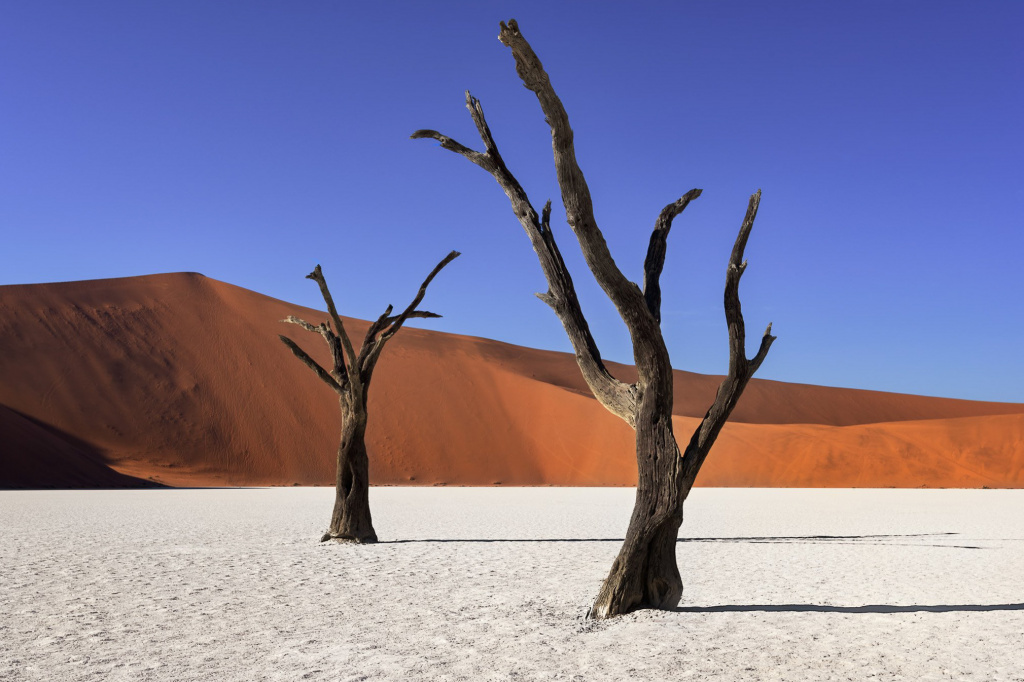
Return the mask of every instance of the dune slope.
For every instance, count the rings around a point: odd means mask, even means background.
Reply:
[[[21,487],[14,469],[44,472],[36,485],[84,486],[81,472],[68,462],[84,458],[121,475],[173,485],[282,485],[331,483],[340,416],[332,393],[282,347],[275,335],[285,330],[326,364],[322,340],[278,321],[291,313],[319,322],[325,315],[189,272],[109,280],[0,287],[0,403],[10,408],[0,421],[5,464],[0,487]],[[590,397],[571,355],[520,347],[483,339],[405,328],[386,349],[371,387],[369,442],[372,480],[379,484],[631,485],[636,479],[631,430]],[[753,380],[697,482],[706,485],[795,486],[1024,486],[1024,405],[973,402]],[[677,371],[677,430],[684,441],[714,395],[719,378]],[[55,431],[68,435],[91,453],[46,458],[38,453]],[[20,419],[51,426],[34,436]],[[627,381],[633,368],[611,364],[611,371]],[[366,322],[349,320],[352,335],[361,338]]]
[[[53,487],[96,488],[150,487],[156,485],[151,481],[139,479],[117,472],[106,464],[102,455],[89,445],[0,404],[0,435],[5,453],[0,480],[5,488],[24,488],[28,489]]]

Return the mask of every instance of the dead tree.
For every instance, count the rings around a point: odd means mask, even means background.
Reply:
[[[580,370],[597,400],[635,429],[638,482],[635,504],[625,540],[590,612],[592,618],[606,618],[641,608],[675,608],[683,592],[676,557],[677,534],[683,518],[683,504],[710,449],[750,379],[765,358],[774,339],[770,323],[752,360],[746,357],[744,324],[737,287],[746,264],[742,257],[757,211],[761,191],[752,195],[727,267],[724,304],[729,335],[730,369],[707,413],[681,453],[672,428],[673,371],[660,326],[661,291],[659,283],[666,252],[666,242],[672,222],[702,190],[693,189],[665,207],[657,217],[645,260],[643,288],[627,279],[616,266],[596,221],[590,191],[575,156],[573,137],[567,114],[536,54],[513,21],[501,23],[499,40],[511,50],[520,80],[536,95],[551,131],[555,168],[568,223],[577,238],[588,267],[621,316],[631,336],[638,381],[627,385],[609,374],[590,331],[550,225],[551,201],[538,215],[519,182],[506,167],[488,127],[479,101],[466,92],[467,107],[484,145],[484,151],[473,150],[434,130],[418,130],[412,138],[433,138],[444,148],[459,154],[491,174],[511,201],[512,209],[531,240],[550,290],[538,295],[559,317],[573,346]]]
[[[439,318],[438,314],[416,309],[423,299],[429,284],[440,271],[460,254],[453,250],[433,269],[421,285],[411,304],[400,314],[392,315],[393,308],[390,304],[383,314],[369,326],[360,349],[357,354],[335,305],[319,264],[307,277],[318,283],[331,319],[316,325],[290,315],[284,320],[323,337],[331,351],[332,369],[327,371],[291,339],[283,335],[278,336],[292,353],[338,394],[342,418],[341,437],[337,455],[336,496],[329,529],[321,538],[321,542],[333,539],[342,542],[372,543],[378,540],[372,524],[368,495],[368,457],[365,442],[368,391],[373,372],[384,346],[401,328],[409,318]]]

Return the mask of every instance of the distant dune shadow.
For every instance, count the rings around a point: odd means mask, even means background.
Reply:
[[[120,473],[111,467],[102,451],[92,444],[58,428],[54,425],[0,403],[0,449],[3,453],[3,465],[0,469],[0,490],[163,488],[163,484]]]

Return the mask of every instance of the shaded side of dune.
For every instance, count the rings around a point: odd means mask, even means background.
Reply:
[[[103,455],[92,446],[73,436],[51,426],[33,419],[0,404],[0,436],[4,455],[0,467],[0,489],[158,487],[155,482],[126,475],[116,471],[105,463]]]
[[[77,486],[75,478],[61,472],[75,456],[141,481],[153,480],[170,485],[303,485],[332,483],[340,417],[334,395],[280,345],[276,334],[287,331],[323,363],[328,362],[321,338],[279,321],[292,313],[320,322],[325,315],[192,273],[0,288],[0,403],[44,430],[34,431],[9,415],[0,422],[0,433],[12,470],[35,456],[40,485]],[[636,476],[631,430],[590,397],[571,355],[530,349],[488,340],[407,328],[388,346],[371,387],[369,441],[372,480],[377,484],[454,485],[633,485]],[[753,380],[697,482],[704,485],[809,486],[1021,486],[1022,405],[951,400]],[[684,441],[713,397],[719,378],[677,371],[677,432]],[[65,434],[63,456],[38,459],[53,433]],[[612,371],[629,381],[633,368],[610,363]],[[367,323],[349,319],[352,335],[361,338]]]

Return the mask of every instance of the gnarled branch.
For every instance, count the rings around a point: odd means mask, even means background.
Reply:
[[[283,335],[279,335],[279,339],[287,346],[296,357],[306,365],[322,380],[338,393],[343,394],[344,388],[327,371],[314,360],[291,339]]]
[[[749,376],[747,370],[748,361],[745,354],[745,329],[739,294],[739,286],[740,280],[747,266],[747,262],[742,257],[758,210],[761,193],[759,190],[750,197],[747,210],[731,254],[727,272],[724,299],[724,307],[729,331],[730,359],[729,376],[738,377]]]
[[[666,206],[659,215],[650,239],[648,251],[644,263],[644,297],[649,310],[657,322],[661,321],[660,307],[661,299],[660,277],[664,265],[667,247],[667,240],[674,218],[680,214],[692,200],[701,195],[702,189],[692,189],[676,201]]]
[[[452,151],[463,156],[475,164],[483,168],[489,172],[493,172],[493,165],[487,155],[473,150],[442,134],[436,131],[424,129],[415,131],[410,137],[412,139],[434,139],[439,142],[442,148]]]
[[[394,307],[389,304],[384,313],[373,323],[369,327],[363,341],[360,352],[360,357],[362,357],[364,349],[376,339],[377,334],[387,326],[393,318],[389,317]]]
[[[389,305],[387,309],[368,329],[364,339],[363,345],[371,343],[381,331],[397,321],[400,317],[389,315],[393,307]],[[441,315],[428,311],[415,310],[408,315],[406,319],[432,319],[441,318]]]
[[[314,281],[318,284],[332,320],[335,326],[342,345],[350,372],[356,371],[356,355],[350,339],[346,331],[342,320],[338,313],[321,268],[318,263],[313,272],[305,277]]]
[[[461,255],[460,252],[453,250],[440,261],[428,275],[421,285],[416,295],[413,300],[401,314],[397,316],[387,329],[381,336],[385,340],[390,339],[403,325],[407,319],[414,316],[416,307],[421,303],[425,295],[427,288],[432,281],[441,270],[457,257]],[[428,317],[433,314],[425,314],[421,311],[417,317]]]
[[[345,386],[349,380],[339,338],[333,331],[327,323],[315,325],[294,316],[287,316],[282,322],[295,324],[308,331],[321,335],[327,344],[332,354],[333,368],[330,373],[340,385]]]
[[[755,220],[761,194],[759,189],[750,199],[746,213],[731,254],[727,270],[724,298],[724,306],[729,332],[730,361],[728,374],[720,385],[714,402],[693,435],[684,455],[683,468],[685,479],[687,473],[697,471],[734,408],[744,388],[763,361],[776,337],[771,335],[772,325],[768,325],[763,335],[759,349],[754,358],[748,360],[745,354],[745,328],[738,291],[739,283],[747,264],[743,259],[744,250]]]
[[[568,223],[576,235],[587,265],[620,314],[634,339],[650,330],[655,320],[649,314],[639,287],[624,276],[615,263],[595,219],[592,198],[585,178],[575,156],[574,137],[564,106],[555,92],[539,59],[521,33],[515,19],[501,23],[499,40],[511,50],[516,63],[517,73],[526,87],[535,93],[551,130],[555,168]]]
[[[595,396],[610,411],[633,425],[635,421],[635,388],[614,378],[605,367],[579,303],[571,277],[559,251],[550,227],[551,201],[546,202],[542,217],[538,215],[521,185],[505,165],[485,119],[481,103],[467,91],[466,105],[486,148],[486,153],[476,152],[435,131],[421,130],[412,135],[413,139],[429,138],[438,140],[444,148],[459,154],[490,173],[509,198],[513,211],[529,237],[549,286],[548,292],[537,296],[553,309],[561,321],[574,348],[577,361],[584,377]]]
[[[291,315],[290,315],[280,321],[282,322],[294,324],[312,333],[321,334],[321,327],[310,323],[306,321]]]
[[[360,370],[365,375],[371,372],[384,346],[402,327],[409,318],[438,318],[442,316],[426,311],[415,310],[417,306],[422,302],[428,286],[441,270],[461,254],[456,251],[451,251],[436,265],[423,282],[413,300],[402,313],[396,316],[391,315],[393,308],[390,304],[385,311],[369,328],[357,360]]]

